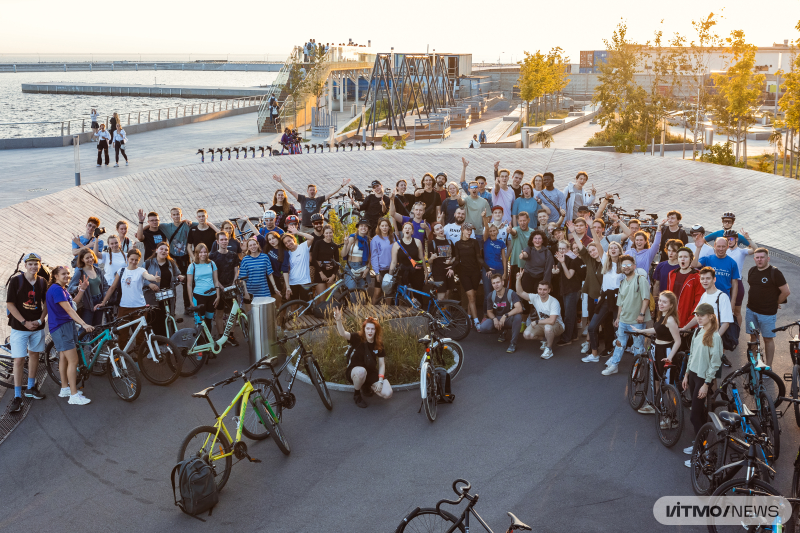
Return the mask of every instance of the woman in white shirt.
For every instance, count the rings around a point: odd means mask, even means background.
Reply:
[[[116,162],[115,167],[119,167],[119,156],[121,151],[127,166],[128,164],[128,159],[125,150],[127,140],[126,133],[122,128],[121,124],[117,123],[116,130],[113,135],[113,141],[114,145]]]
[[[97,135],[99,128],[98,122],[99,116],[96,109],[92,108],[90,113],[91,127],[93,134],[91,138],[92,141],[96,141]]]
[[[104,276],[109,286],[113,283],[116,275],[120,270],[126,266],[126,258],[120,247],[120,241],[117,235],[111,235],[108,239],[108,251],[102,253],[100,257],[100,263],[103,268]]]
[[[109,152],[108,151],[111,138],[110,134],[105,130],[105,124],[100,124],[99,130],[96,136],[98,140],[97,148],[98,152],[97,161],[97,167],[101,167],[102,160],[101,155],[105,152],[105,165],[108,166],[110,162]]]

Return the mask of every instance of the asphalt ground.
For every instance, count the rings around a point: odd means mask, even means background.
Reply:
[[[392,531],[415,506],[432,507],[440,499],[454,497],[449,485],[457,478],[467,478],[481,498],[476,508],[496,532],[506,531],[508,510],[539,531],[701,531],[705,528],[669,528],[654,521],[652,506],[661,495],[692,495],[689,474],[681,450],[693,440],[688,409],[681,442],[669,450],[659,443],[653,416],[636,414],[626,402],[626,374],[632,359],[626,354],[618,374],[607,378],[599,373],[605,365],[581,363],[578,343],[557,349],[553,359],[541,360],[537,342],[521,341],[516,354],[509,355],[493,336],[473,333],[461,342],[466,350],[464,370],[453,383],[454,404],[440,406],[437,420],[431,424],[421,412],[418,391],[397,392],[389,402],[370,397],[368,409],[356,408],[351,394],[332,392],[334,409],[328,413],[310,385],[296,383],[296,407],[284,413],[283,426],[291,446],[291,456],[283,456],[272,441],[247,442],[250,454],[264,462],[236,464],[211,518],[204,524],[180,512],[173,504],[169,475],[184,437],[193,427],[214,422],[207,402],[190,395],[248,365],[246,348],[227,349],[196,376],[180,379],[165,389],[146,383],[138,400],[129,405],[116,397],[105,377],[91,377],[84,390],[93,403],[83,407],[68,405],[50,379],[45,382],[46,400],[36,403],[27,418],[0,447],[0,471],[4,476],[0,499],[0,531],[171,531],[358,532]],[[800,432],[791,413],[782,421],[782,451],[773,485],[788,494]],[[780,375],[790,370],[786,333],[778,335],[775,371]],[[779,312],[778,325],[800,317],[797,295]],[[793,288],[800,287],[800,267],[775,259]],[[218,408],[230,401],[239,389],[234,384],[211,393]],[[744,363],[745,334],[732,359],[735,368]]]

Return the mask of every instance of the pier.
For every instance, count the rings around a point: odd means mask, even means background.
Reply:
[[[199,71],[274,72],[279,71],[283,63],[278,61],[248,62],[210,61],[182,62],[144,62],[115,61],[111,62],[70,62],[0,63],[0,73],[47,72],[105,71],[174,70]]]
[[[200,98],[231,98],[252,97],[262,95],[267,91],[267,87],[225,87],[168,85],[112,84],[98,83],[94,84],[49,82],[47,83],[22,84],[22,93],[61,94],[122,96],[157,97]]]

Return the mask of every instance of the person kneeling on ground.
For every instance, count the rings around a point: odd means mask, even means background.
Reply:
[[[355,389],[354,398],[356,405],[361,408],[368,407],[361,394],[368,396],[375,394],[384,399],[389,399],[392,395],[392,389],[390,383],[384,379],[385,369],[385,354],[382,336],[382,328],[375,318],[369,317],[362,323],[362,331],[358,333],[351,333],[345,330],[342,321],[342,311],[337,309],[334,314],[338,334],[350,343],[352,351],[346,373],[347,379],[353,383]]]
[[[477,329],[479,333],[491,333],[499,331],[498,342],[504,342],[506,338],[505,329],[511,329],[511,341],[506,353],[515,353],[517,340],[521,327],[521,314],[523,310],[521,301],[518,295],[512,290],[504,287],[502,276],[498,273],[494,273],[491,278],[493,291],[486,296],[486,318],[482,321]]]
[[[543,280],[538,283],[537,290],[538,294],[529,294],[522,289],[523,272],[518,272],[517,277],[517,292],[520,298],[529,301],[534,308],[529,316],[527,326],[523,334],[524,339],[535,339],[542,340],[541,346],[543,359],[549,359],[554,355],[552,349],[556,338],[564,333],[564,324],[561,317],[560,303],[555,298],[550,296],[551,286],[549,282]]]

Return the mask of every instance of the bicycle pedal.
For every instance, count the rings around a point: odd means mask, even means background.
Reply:
[[[247,457],[250,462],[255,463],[259,463],[263,462],[259,459],[255,458],[253,458],[248,455]]]
[[[790,373],[784,373],[783,379],[787,382],[791,382],[792,380],[792,374]]]

